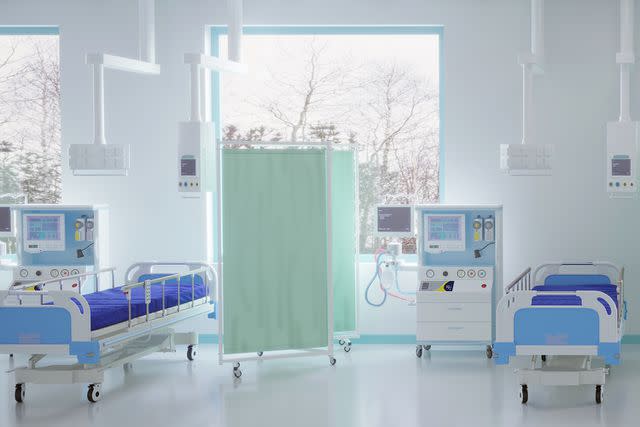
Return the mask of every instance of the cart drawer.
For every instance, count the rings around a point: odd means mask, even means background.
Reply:
[[[485,341],[490,342],[492,338],[491,322],[418,322],[416,334],[418,342],[443,341],[450,341],[454,342],[463,341]]]
[[[420,322],[474,322],[478,321],[483,322],[491,322],[491,303],[417,303],[417,321]]]

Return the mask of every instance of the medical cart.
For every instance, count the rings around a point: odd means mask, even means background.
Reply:
[[[486,345],[486,357],[491,358],[493,353],[491,344],[495,335],[495,303],[502,293],[502,207],[498,205],[438,205],[416,206],[415,215],[418,225],[418,279],[416,301],[417,316],[416,329],[416,356],[420,357],[434,345]]]

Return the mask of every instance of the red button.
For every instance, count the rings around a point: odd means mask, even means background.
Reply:
[[[486,288],[487,286],[484,282],[481,286],[482,288]]]

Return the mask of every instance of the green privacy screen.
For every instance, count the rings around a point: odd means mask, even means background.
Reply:
[[[323,347],[328,346],[327,293],[326,163],[324,150],[302,150],[298,149],[272,150],[261,149],[241,150],[223,149],[222,193],[223,213],[223,284],[224,354]]]
[[[356,215],[356,202],[355,161],[353,151],[334,151],[332,167],[333,171],[332,191],[333,249],[332,255],[333,263],[334,291],[334,330],[338,336],[340,332],[353,332],[357,330],[356,315]]]

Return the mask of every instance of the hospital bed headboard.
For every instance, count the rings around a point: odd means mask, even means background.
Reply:
[[[209,285],[210,289],[214,289],[217,284],[217,274],[211,265],[203,262],[167,262],[149,261],[145,262],[140,262],[132,264],[127,270],[125,274],[126,285],[140,282],[140,277],[144,276],[160,274],[186,274],[191,271],[206,268],[206,279]]]
[[[559,263],[548,263],[538,266],[533,273],[533,285],[544,284],[547,277],[557,275],[587,275],[595,278],[595,276],[605,276],[609,279],[611,284],[621,284],[623,279],[624,270],[611,263],[605,262],[563,262]]]

